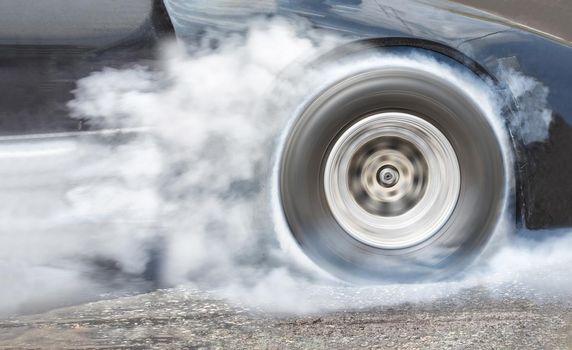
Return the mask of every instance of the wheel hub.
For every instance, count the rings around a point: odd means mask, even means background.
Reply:
[[[398,170],[394,167],[390,165],[386,165],[386,166],[380,168],[378,174],[378,181],[382,186],[387,187],[392,187],[398,183],[399,179],[399,174]]]
[[[324,187],[327,201],[334,218],[347,233],[364,243],[380,248],[397,249],[414,246],[432,237],[446,222],[455,208],[460,189],[460,173],[458,161],[453,148],[443,133],[426,120],[410,114],[393,112],[386,112],[367,117],[355,123],[340,136],[334,144],[328,156],[324,172]]]

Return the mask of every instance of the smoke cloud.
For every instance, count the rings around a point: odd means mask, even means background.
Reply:
[[[297,108],[327,85],[361,70],[397,62],[420,69],[435,70],[457,81],[478,97],[488,114],[497,117],[504,106],[479,82],[427,57],[370,56],[356,62],[326,66],[313,70],[302,69],[304,63],[344,41],[299,24],[276,18],[271,21],[254,21],[243,34],[206,33],[206,39],[190,52],[176,44],[166,45],[159,67],[138,66],[123,70],[105,69],[79,81],[74,100],[69,104],[73,117],[87,119],[91,125],[120,131],[74,137],[0,144],[0,170],[5,176],[2,194],[0,249],[0,272],[5,277],[0,293],[0,316],[14,314],[127,293],[146,291],[158,279],[161,286],[189,286],[214,290],[230,300],[279,312],[305,313],[349,307],[344,299],[327,297],[332,288],[343,289],[348,296],[359,295],[363,303],[351,308],[434,300],[471,287],[483,286],[493,293],[512,293],[537,298],[571,295],[572,281],[563,269],[571,263],[572,237],[556,238],[542,242],[516,241],[501,250],[497,247],[460,280],[440,283],[359,287],[343,285],[315,266],[295,245],[280,217],[274,185],[276,152]],[[509,73],[523,95],[533,87],[533,79]],[[536,140],[543,138],[533,124],[525,134]],[[497,118],[492,120],[500,131],[504,127]],[[543,107],[547,91],[537,101]],[[530,127],[524,121],[517,124],[524,130]],[[499,236],[509,230],[501,226]]]
[[[514,111],[509,119],[511,130],[515,130],[518,137],[526,144],[545,141],[548,136],[548,132],[552,119],[552,112],[548,107],[547,97],[549,93],[548,88],[541,83],[530,77],[525,76],[514,68],[501,65],[498,73],[499,77],[506,85],[511,92],[513,101],[507,102],[506,104],[511,102],[515,104]]]

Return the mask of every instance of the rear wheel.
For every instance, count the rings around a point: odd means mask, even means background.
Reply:
[[[347,79],[327,89],[307,106],[296,121],[287,139],[281,162],[280,177],[281,204],[292,233],[307,255],[327,270],[347,280],[409,279],[440,278],[466,265],[492,234],[505,204],[506,176],[503,150],[494,129],[476,101],[444,78],[419,70],[397,66],[367,71]]]

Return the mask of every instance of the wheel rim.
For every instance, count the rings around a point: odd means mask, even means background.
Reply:
[[[385,112],[366,117],[353,124],[338,137],[328,155],[324,171],[324,189],[328,205],[336,221],[350,236],[370,246],[387,249],[400,249],[414,246],[434,236],[448,220],[454,209],[459,195],[461,178],[458,160],[451,144],[440,130],[424,119],[411,114],[395,112]]]

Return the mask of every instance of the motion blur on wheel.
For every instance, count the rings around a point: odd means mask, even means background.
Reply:
[[[493,127],[475,99],[453,83],[435,73],[394,65],[358,73],[326,89],[306,107],[298,117],[287,138],[280,167],[280,187],[283,209],[291,231],[305,252],[320,265],[337,276],[350,281],[413,280],[441,278],[461,269],[479,252],[494,231],[505,203],[506,169],[501,143]]]

